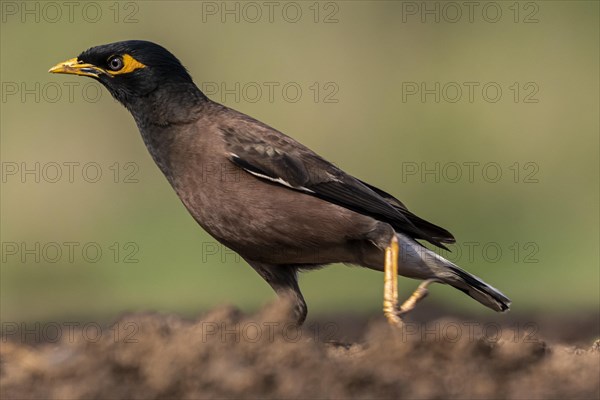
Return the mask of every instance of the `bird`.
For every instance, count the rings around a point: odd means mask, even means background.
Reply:
[[[456,243],[450,232],[417,216],[392,195],[347,173],[291,137],[252,117],[209,99],[194,82],[189,72],[173,54],[160,45],[145,40],[128,40],[88,48],[77,56],[52,67],[50,73],[71,74],[89,77],[99,82],[131,113],[149,153],[195,221],[220,243],[236,252],[271,286],[278,296],[290,302],[290,318],[301,326],[307,315],[307,305],[298,284],[298,274],[334,263],[356,265],[383,272],[383,314],[392,326],[402,327],[406,316],[428,293],[428,286],[433,283],[447,284],[465,293],[485,306],[499,313],[508,310],[511,302],[503,293],[426,247],[423,241],[446,250],[446,244]],[[399,304],[398,275],[423,281],[405,302]]]

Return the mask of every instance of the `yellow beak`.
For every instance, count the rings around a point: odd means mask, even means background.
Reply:
[[[73,58],[66,61],[59,63],[51,68],[48,72],[51,73],[56,73],[71,74],[94,77],[98,77],[102,73],[107,73],[102,69],[97,67],[91,64],[81,62],[77,58]]]

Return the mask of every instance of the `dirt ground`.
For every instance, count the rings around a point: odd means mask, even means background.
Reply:
[[[0,393],[2,399],[96,399],[325,398],[346,399],[400,398],[421,399],[429,398],[600,399],[600,347],[596,322],[564,325],[515,321],[509,325],[452,318],[437,318],[424,322],[410,322],[401,330],[393,330],[381,319],[308,322],[301,330],[286,321],[281,304],[271,304],[255,315],[247,316],[230,307],[220,307],[192,321],[172,315],[146,313],[125,315],[112,325],[102,328],[94,324],[61,331],[61,335],[51,335],[56,326],[37,327],[44,332],[45,343],[28,343],[31,339],[5,329],[0,354]],[[562,328],[565,333],[543,340],[544,331]],[[588,332],[572,335],[569,331],[582,329]],[[30,329],[29,336],[39,339]]]

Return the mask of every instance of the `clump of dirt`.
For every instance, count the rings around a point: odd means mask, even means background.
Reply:
[[[392,329],[382,321],[371,322],[361,340],[353,343],[327,341],[327,326],[298,328],[285,321],[285,307],[275,303],[256,315],[246,316],[230,307],[218,308],[192,322],[176,316],[149,313],[125,315],[112,326],[108,334],[99,335],[81,331],[61,337],[61,341],[34,346],[17,341],[3,341],[0,352],[0,385],[2,398],[109,399],[125,398],[129,399],[286,398],[497,398],[520,399],[553,398],[600,398],[600,342],[592,343],[585,349],[546,343],[540,339],[504,332],[492,335],[469,330],[469,334],[456,335],[460,320],[438,320],[438,325],[447,328],[416,335]]]

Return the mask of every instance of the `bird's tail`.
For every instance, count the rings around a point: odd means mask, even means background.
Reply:
[[[455,275],[447,281],[448,284],[464,292],[482,304],[496,311],[501,312],[509,310],[511,302],[502,292],[487,284],[475,276],[450,263],[448,267]]]
[[[400,274],[411,276],[423,279],[437,279],[443,283],[448,284],[465,293],[487,307],[499,312],[503,312],[509,310],[511,302],[502,292],[487,284],[477,277],[469,273],[432,251],[422,246],[413,240],[401,234],[397,234],[400,246],[399,265]]]

